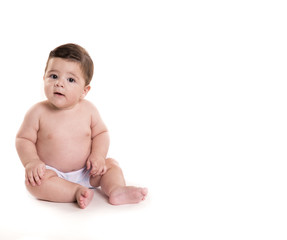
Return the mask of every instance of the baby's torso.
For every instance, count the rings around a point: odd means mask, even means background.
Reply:
[[[46,164],[51,166],[63,172],[68,172],[80,169],[84,167],[91,150],[91,116],[83,109],[77,109],[79,110],[67,111],[47,111],[40,117],[38,136],[36,145],[39,157]]]

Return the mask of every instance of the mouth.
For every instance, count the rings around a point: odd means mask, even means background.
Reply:
[[[60,96],[64,96],[65,95],[59,92],[54,92],[54,95]]]

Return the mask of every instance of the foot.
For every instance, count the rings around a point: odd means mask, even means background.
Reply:
[[[92,189],[88,189],[83,187],[81,188],[79,188],[76,194],[77,204],[78,202],[79,207],[83,209],[86,208],[92,199],[94,194],[94,191]]]
[[[109,202],[114,205],[130,204],[137,203],[138,203],[145,199],[146,196],[148,192],[147,188],[130,187],[124,186],[126,187],[119,187],[112,191],[109,198]]]

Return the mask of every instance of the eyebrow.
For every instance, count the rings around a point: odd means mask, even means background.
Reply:
[[[66,72],[71,75],[72,75],[76,78],[80,78],[78,76],[71,72]]]
[[[47,73],[54,72],[60,72],[57,70],[52,69],[46,72],[49,72]]]

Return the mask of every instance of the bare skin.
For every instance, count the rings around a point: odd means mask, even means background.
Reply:
[[[140,202],[144,200],[148,192],[146,188],[135,187],[131,186],[126,186],[126,185],[122,171],[118,164],[114,159],[109,158],[106,160],[107,168],[107,172],[101,176],[97,176],[90,178],[90,182],[92,186],[96,187],[100,186],[102,190],[109,198],[109,202],[114,205],[131,204]]]
[[[86,208],[93,198],[94,190],[82,186],[65,180],[57,176],[55,172],[51,170],[46,170],[44,177],[41,180],[41,184],[33,186],[26,181],[26,185],[29,192],[37,198],[44,200],[58,202],[77,202],[80,208]],[[131,204],[138,203],[145,199],[147,193],[147,189],[138,187],[126,186],[122,170],[114,159],[106,158],[107,172],[101,176],[90,176],[90,184],[94,187],[101,187],[102,191],[106,194],[109,199],[109,202],[114,205]]]
[[[132,186],[128,187],[123,186],[116,189],[111,193],[109,198],[109,202],[114,205],[120,205],[125,204],[138,203],[143,200],[144,200],[148,192],[146,188],[137,188]]]
[[[76,193],[76,200],[80,208],[84,209],[85,208],[88,206],[92,199],[94,194],[94,191],[90,189],[80,188]]]
[[[80,66],[77,62],[73,62],[58,58],[53,58],[49,61],[44,78],[47,100],[37,104],[28,111],[16,138],[16,147],[20,158],[25,168],[25,180],[28,191],[38,199],[57,202],[77,202],[80,208],[86,208],[93,198],[94,191],[78,184],[67,181],[57,176],[54,171],[46,169],[46,164],[64,173],[78,170],[86,167],[90,172],[90,184],[94,187],[101,187],[102,191],[109,197],[109,202],[115,205],[137,203],[145,199],[148,189],[129,186],[126,185],[122,171],[115,160],[106,158],[109,146],[109,137],[107,129],[94,105],[83,99],[90,90],[90,85],[86,86]]]

